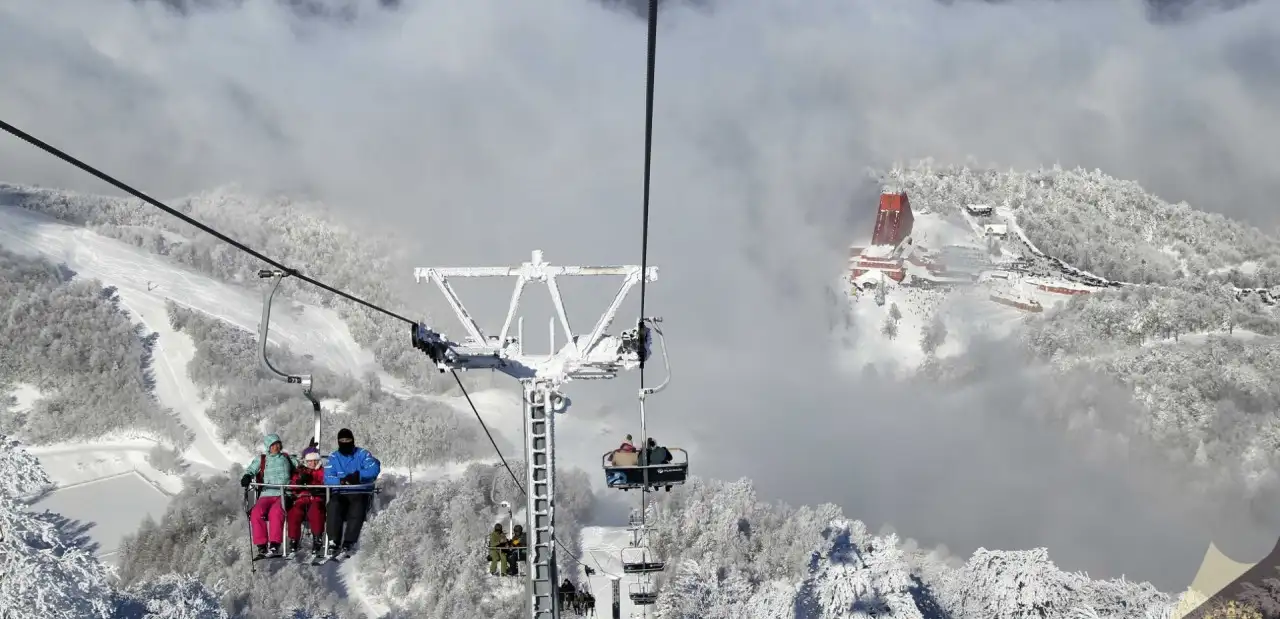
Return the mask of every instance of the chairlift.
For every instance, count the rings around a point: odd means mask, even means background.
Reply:
[[[298,490],[324,489],[326,506],[332,498],[331,491],[339,486],[317,485],[270,484],[252,481],[245,491],[243,499],[243,510],[247,518],[251,518],[251,509],[257,502],[264,488],[276,488],[284,490],[287,498],[295,498]],[[383,489],[371,483],[365,484],[340,486],[344,493],[371,495],[371,499],[366,504],[365,522],[379,511],[378,498]],[[286,516],[282,523],[283,530],[281,538],[287,540],[287,532],[288,520]],[[302,532],[304,536],[311,537],[310,528],[304,526]],[[326,527],[322,546],[328,547],[328,535]],[[293,556],[285,550],[279,558],[288,558]],[[262,519],[267,521],[268,514],[264,513]],[[253,571],[257,572],[255,564]]]
[[[624,574],[644,574],[664,571],[665,562],[656,559],[646,547],[628,547],[621,550],[621,560]]]
[[[645,606],[655,604],[657,600],[657,593],[653,588],[651,584],[647,582],[642,582],[638,583],[631,583],[628,587],[629,597],[633,604]]]
[[[602,455],[602,465],[608,487],[623,490],[646,488],[645,480],[647,475],[647,486],[651,488],[680,485],[686,483],[689,465],[687,452],[680,448],[667,448],[673,457],[673,461],[665,464],[641,465],[637,452],[608,451]],[[636,463],[630,464],[633,459]]]

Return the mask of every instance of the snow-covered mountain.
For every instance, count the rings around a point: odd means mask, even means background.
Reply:
[[[0,417],[0,430],[26,444],[6,443],[2,517],[27,534],[4,537],[26,554],[53,547],[39,577],[57,596],[43,598],[47,616],[130,616],[160,597],[188,604],[187,616],[514,617],[523,601],[514,582],[492,579],[479,559],[487,528],[505,516],[497,502],[520,499],[462,399],[428,376],[398,327],[387,327],[367,312],[305,288],[290,288],[273,315],[271,354],[290,369],[313,371],[329,414],[325,428],[347,427],[383,461],[387,486],[355,561],[319,569],[293,565],[272,571],[270,589],[245,567],[247,539],[236,478],[265,431],[280,432],[291,449],[301,448],[310,427],[309,409],[296,390],[257,376],[254,345],[260,303],[251,260],[134,201],[0,185],[0,275],[10,340],[24,343],[5,357],[0,382],[12,399]],[[1253,492],[1266,493],[1276,462],[1261,453],[1270,438],[1217,433],[1217,426],[1275,428],[1269,417],[1244,414],[1269,408],[1275,390],[1262,377],[1274,346],[1270,296],[1249,290],[1274,282],[1270,236],[1149,197],[1134,185],[1083,172],[998,173],[920,164],[890,172],[886,184],[909,194],[917,215],[913,240],[923,248],[970,244],[1016,272],[980,282],[1017,288],[1040,299],[1043,311],[1028,317],[979,287],[929,288],[864,274],[852,302],[863,345],[846,355],[851,367],[879,364],[908,378],[963,382],[972,342],[1004,337],[1049,360],[1055,370],[1110,369],[1154,414],[1136,425],[1157,441],[1200,441],[1195,462],[1251,480]],[[1064,616],[1082,612],[1111,617],[1168,616],[1176,599],[1140,582],[1100,580],[1056,568],[1044,549],[980,550],[965,561],[889,534],[876,536],[834,504],[796,508],[760,501],[749,483],[697,479],[653,504],[654,551],[669,561],[656,610],[664,617]],[[300,205],[220,190],[177,201],[179,208],[316,277],[395,308],[401,301],[375,275],[393,267],[360,247],[357,237]],[[600,426],[580,420],[560,426],[563,444],[592,446],[567,453],[558,496],[561,534],[579,559],[597,571],[588,581],[603,612],[626,532],[592,522]],[[511,460],[521,440],[515,395],[480,380],[472,396]],[[1233,356],[1226,381],[1190,394],[1174,390],[1176,373],[1190,371],[1199,355]],[[1096,231],[1085,207],[1109,222],[1101,250],[1062,240],[1074,230]],[[988,243],[984,225],[964,208],[985,203],[1008,228],[1002,243]],[[1090,292],[1056,301],[1049,289],[1071,285]],[[72,582],[93,583],[75,602],[66,592]],[[1236,401],[1237,412],[1205,407]],[[624,617],[632,610],[623,584]],[[909,267],[926,280],[927,267]]]

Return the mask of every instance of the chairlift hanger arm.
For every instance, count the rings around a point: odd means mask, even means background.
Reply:
[[[313,438],[318,445],[321,440],[322,411],[320,402],[313,392],[313,375],[292,375],[281,371],[272,365],[267,356],[268,338],[271,309],[274,297],[283,278],[291,274],[283,270],[262,269],[258,273],[259,278],[273,280],[271,286],[264,291],[263,310],[258,332],[260,366],[275,377],[287,383],[302,385],[304,395],[311,403],[314,417]]]
[[[269,324],[273,299],[283,278],[289,276],[285,271],[263,269],[258,272],[258,277],[264,279],[273,279],[271,286],[264,292],[263,309],[259,329],[259,353],[260,365],[271,374],[287,383],[302,385],[309,398],[312,384],[312,375],[292,375],[281,371],[272,365],[267,355]]]
[[[667,349],[665,345],[665,336],[661,330],[652,324],[655,323],[660,323],[663,319],[654,317],[656,318],[641,319],[646,332],[644,336],[645,340],[649,341],[651,337],[648,332],[652,332],[657,334],[659,342],[665,374],[663,382],[654,387],[642,387],[639,391],[639,397],[642,400],[665,389],[670,382],[672,375]]]

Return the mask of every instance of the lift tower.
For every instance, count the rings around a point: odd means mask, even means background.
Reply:
[[[485,369],[500,371],[520,381],[523,389],[523,413],[525,437],[527,531],[530,536],[528,581],[529,615],[532,619],[560,619],[557,591],[558,576],[555,558],[555,415],[565,413],[571,401],[560,390],[565,383],[574,379],[612,379],[621,371],[634,369],[649,356],[651,338],[647,326],[624,331],[619,337],[606,334],[628,292],[644,277],[650,282],[657,280],[657,267],[648,267],[642,275],[640,266],[554,266],[544,262],[541,249],[532,251],[532,260],[512,267],[415,268],[415,281],[431,280],[440,289],[468,334],[464,342],[454,342],[420,323],[413,326],[413,345],[427,354],[441,371]],[[556,279],[568,276],[622,276],[621,288],[587,336],[573,334]],[[517,277],[504,323],[496,336],[486,335],[468,313],[449,282],[450,277]],[[556,314],[550,321],[550,348],[547,354],[526,353],[523,344],[523,319],[516,316],[523,289],[530,282],[546,283]],[[555,346],[556,321],[567,336],[567,341],[557,350]],[[514,321],[516,337],[508,337]],[[649,318],[635,323],[642,326]]]

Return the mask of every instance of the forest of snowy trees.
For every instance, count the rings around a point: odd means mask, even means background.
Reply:
[[[1043,548],[1020,551],[978,550],[965,562],[917,547],[893,534],[873,535],[861,522],[846,518],[839,507],[832,505],[796,507],[760,501],[749,481],[721,482],[694,478],[677,492],[661,494],[649,513],[655,524],[652,548],[673,567],[659,578],[664,585],[657,609],[663,619],[772,619],[782,617],[837,619],[870,616],[934,619],[1029,617],[1052,619],[1086,616],[1131,619],[1167,616],[1172,600],[1148,584],[1117,580],[1091,580],[1086,575],[1057,569]]]
[[[0,341],[7,342],[0,353],[0,392],[8,394],[17,382],[35,385],[43,395],[29,412],[23,413],[0,407],[0,429],[31,444],[94,438],[117,430],[143,430],[183,446],[190,441],[190,433],[153,397],[150,352],[155,336],[148,336],[120,306],[113,289],[103,287],[99,281],[80,279],[63,267],[0,250]]]
[[[1238,295],[1236,288],[1280,285],[1280,240],[1246,224],[1158,199],[1133,182],[1113,178],[1097,171],[1051,169],[1025,172],[936,165],[926,160],[894,168],[881,176],[887,187],[908,191],[914,209],[956,215],[966,204],[987,204],[1008,209],[1036,248],[1071,265],[1128,284],[1070,298],[1023,319],[1011,342],[1031,368],[1039,360],[1054,376],[1037,382],[1042,420],[1066,428],[1091,428],[1117,436],[1130,447],[1150,450],[1197,480],[1196,486],[1223,488],[1268,505],[1280,499],[1280,391],[1273,378],[1280,369],[1280,316],[1256,294]],[[940,360],[930,356],[919,377],[959,384],[983,376],[983,358],[968,354]],[[936,349],[935,335],[928,329],[920,336],[923,351]]]
[[[1252,493],[1280,492],[1275,472],[1280,470],[1280,391],[1271,379],[1280,369],[1277,316],[1255,296],[1237,299],[1231,287],[1280,284],[1280,245],[1255,229],[1147,195],[1138,185],[1093,172],[1053,170],[1025,174],[938,167],[925,162],[888,173],[918,207],[947,212],[972,202],[1008,206],[1036,245],[1049,254],[1109,278],[1141,283],[1079,297],[1027,320],[1012,341],[1026,360],[1045,362],[1045,423],[1091,424],[1098,400],[1122,392],[1137,412],[1121,426],[1127,437],[1149,439],[1189,466],[1210,469]],[[652,510],[654,551],[669,562],[658,607],[663,619],[885,616],[960,619],[998,617],[1166,617],[1172,600],[1148,585],[1060,571],[1044,549],[1005,551],[981,549],[966,559],[929,551],[891,534],[875,535],[834,505],[794,507],[760,501],[749,481],[695,480],[663,495]],[[119,580],[59,531],[59,520],[27,512],[23,505],[51,485],[37,463],[13,444],[0,439],[0,572],[25,574],[4,580],[3,598],[38,616],[200,619],[229,616],[358,617],[358,602],[312,567],[287,566],[272,573],[269,587],[247,570],[248,532],[235,470],[203,479],[187,477],[162,520],[145,522],[121,547]],[[0,294],[4,294],[9,341],[33,342],[0,355],[0,386],[29,381],[45,394],[30,414],[0,413],[0,429],[30,442],[90,438],[121,428],[146,429],[186,445],[188,433],[151,396],[148,339],[120,308],[111,291],[57,267],[0,253]],[[380,508],[365,529],[359,555],[363,588],[399,616],[434,618],[516,617],[524,598],[487,575],[483,538],[498,516],[494,498],[519,499],[504,469],[477,464],[455,477],[414,482],[386,474]],[[344,425],[387,466],[418,466],[470,460],[493,453],[473,419],[430,397],[400,399],[383,391],[375,376],[338,375],[282,348],[272,347],[273,360],[287,370],[317,373],[316,392],[326,400],[326,436]],[[224,189],[175,202],[175,206],[322,280],[396,309],[391,262],[368,251],[357,237],[294,202],[255,200]],[[211,403],[206,412],[222,440],[234,440],[256,452],[264,427],[283,436],[288,450],[300,451],[311,431],[309,405],[292,386],[259,377],[255,336],[208,315],[169,304],[170,323],[196,344],[188,375]],[[135,244],[227,281],[246,283],[260,265],[251,258],[135,201],[0,185],[23,206]],[[396,325],[314,289],[289,285],[288,295],[334,308],[389,373],[433,394],[446,392]],[[594,498],[581,471],[559,471],[558,535],[575,553],[580,523],[589,518]],[[932,353],[952,336],[942,320],[929,320],[918,341],[930,358],[931,378],[963,381],[982,359],[938,358]],[[896,338],[902,310],[890,302],[885,330]]]
[[[389,286],[410,270],[408,266],[395,264],[386,255],[373,251],[371,244],[324,215],[323,205],[297,202],[283,197],[272,199],[245,195],[232,188],[222,188],[166,202],[173,208],[207,224],[280,261],[326,283],[404,315],[420,316],[421,312],[406,308]],[[157,253],[223,281],[245,284],[253,281],[258,269],[267,266],[245,253],[185,223],[135,199],[88,195],[0,183],[0,193],[9,203],[71,223],[87,226],[96,232]],[[355,340],[370,351],[388,373],[419,389],[436,393],[451,393],[458,389],[452,378],[438,374],[423,354],[405,345],[406,333],[400,324],[361,305],[344,301],[327,291],[286,281],[281,288],[281,295],[331,308],[346,322]],[[469,389],[487,385],[491,377],[482,373],[466,373],[461,376]],[[450,315],[447,325],[456,322]]]
[[[937,165],[928,159],[893,168],[881,176],[886,186],[908,192],[913,208],[924,208],[940,213],[958,213],[967,203],[1009,207],[1030,240],[1042,251],[1079,268],[1113,280],[1140,283],[1168,283],[1185,276],[1220,278],[1243,288],[1280,285],[1280,240],[1254,227],[1180,203],[1172,205],[1145,191],[1138,183],[1114,178],[1096,170],[1050,168],[1030,172],[1006,171],[957,165]],[[1252,261],[1257,270],[1242,267]],[[1213,205],[1198,205],[1202,209],[1213,210]]]
[[[399,398],[384,392],[373,375],[358,380],[318,367],[272,344],[269,351],[274,364],[288,372],[314,373],[316,397],[328,400],[325,423],[331,437],[341,427],[351,428],[359,444],[378,456],[386,466],[420,466],[472,459],[492,452],[475,423],[444,402],[421,398]],[[263,436],[258,427],[264,425],[283,438],[287,449],[297,454],[305,447],[313,429],[310,405],[295,386],[260,376],[256,336],[211,316],[171,303],[166,304],[172,326],[193,338],[197,350],[187,369],[190,378],[212,400],[206,414],[219,431],[219,440],[233,439],[255,451]],[[328,442],[320,447],[326,450],[334,448]],[[343,401],[336,409],[333,400]]]

